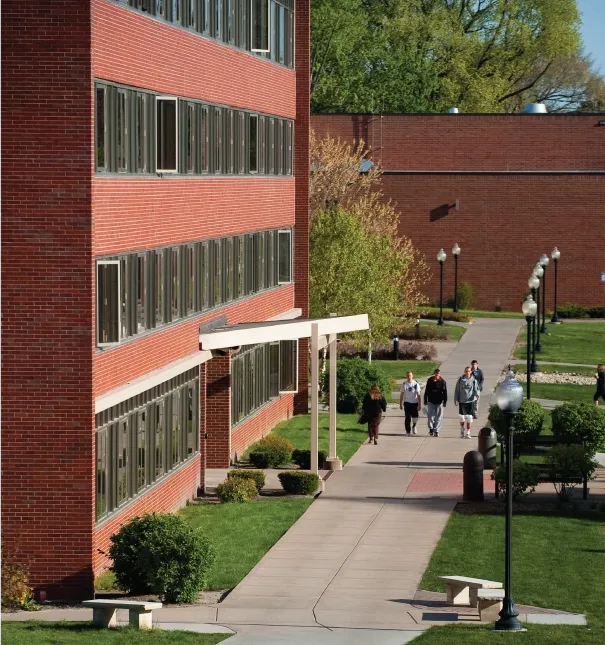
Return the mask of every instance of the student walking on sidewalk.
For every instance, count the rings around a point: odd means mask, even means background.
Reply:
[[[400,392],[400,409],[404,409],[405,415],[405,427],[407,435],[413,434],[417,434],[416,426],[419,414],[419,409],[421,402],[421,388],[417,381],[413,379],[413,373],[409,370],[406,375],[406,379],[402,384]]]
[[[442,422],[443,408],[445,408],[447,403],[447,388],[446,381],[441,377],[439,369],[435,369],[433,375],[428,379],[424,393],[424,405],[427,406],[427,414],[429,433],[430,436],[438,437]]]
[[[466,366],[463,376],[459,377],[456,384],[454,400],[456,406],[459,406],[460,431],[461,438],[471,438],[471,426],[473,419],[473,415],[474,405],[479,395],[479,386],[476,379],[472,374],[471,366]]]
[[[598,364],[597,369],[597,373],[595,374],[596,384],[596,391],[593,398],[595,405],[599,406],[599,398],[602,398],[605,402],[605,364]]]
[[[379,432],[379,425],[382,419],[382,413],[386,412],[387,404],[385,399],[382,395],[378,386],[373,385],[362,403],[363,416],[367,420],[368,424],[369,443],[373,442],[376,446]]]
[[[479,388],[479,393],[483,391],[484,376],[482,370],[479,368],[477,360],[473,360],[471,363],[471,367],[472,373],[476,380],[478,384]],[[475,401],[473,412],[473,418],[476,419],[478,418],[478,409],[480,394]]]

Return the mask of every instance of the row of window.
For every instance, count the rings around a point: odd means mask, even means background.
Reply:
[[[119,4],[124,4],[140,11],[236,47],[253,52],[285,66],[294,67],[294,0],[116,0]]]
[[[238,174],[293,175],[293,121],[172,96],[164,96],[141,90],[97,81],[95,88],[95,112],[96,172],[138,173],[223,174]]]
[[[199,449],[199,368],[196,367],[156,387],[98,414],[96,420],[96,520],[100,520],[129,501],[184,462],[194,457]]]
[[[231,423],[233,427],[270,400],[285,392],[297,392],[298,341],[294,340],[284,341],[243,347],[239,353],[232,358],[231,371]]]
[[[292,281],[292,231],[288,229],[264,231],[109,257],[97,260],[97,346],[101,348],[116,345],[122,340],[203,312],[251,295]]]

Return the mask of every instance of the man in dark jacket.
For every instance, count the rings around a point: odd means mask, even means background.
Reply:
[[[478,384],[480,393],[483,389],[484,377],[482,370],[479,368],[477,360],[473,360],[471,363],[472,374],[475,378]],[[475,402],[473,410],[473,418],[477,419],[478,412],[479,396]]]
[[[442,422],[443,409],[447,403],[447,386],[445,380],[441,377],[439,369],[435,369],[433,375],[428,379],[424,393],[424,405],[427,406],[427,414],[429,433],[432,436],[438,437]]]

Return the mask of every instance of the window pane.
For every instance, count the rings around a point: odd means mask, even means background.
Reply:
[[[173,467],[179,463],[181,452],[180,448],[181,426],[181,417],[180,413],[181,405],[181,391],[179,389],[172,393],[172,409],[171,432],[171,467]]]
[[[245,235],[245,263],[244,267],[245,285],[245,295],[248,295],[252,293],[254,288],[254,252],[253,235]]]
[[[222,303],[221,262],[221,244],[219,239],[212,242],[213,254],[214,254],[212,268],[212,291],[213,305],[216,306]]]
[[[290,120],[287,123],[287,138],[286,163],[285,174],[292,175],[293,171],[293,124]]]
[[[279,14],[279,23],[278,36],[279,40],[278,61],[279,63],[284,64],[285,62],[286,50],[286,10],[281,4],[278,8]]]
[[[265,52],[269,50],[269,4],[268,0],[251,0],[251,26],[252,40],[251,47],[252,51]]]
[[[274,271],[274,231],[266,231],[264,235],[265,239],[264,240],[265,248],[264,252],[265,258],[265,288],[270,288],[275,286]]]
[[[209,250],[207,242],[200,246],[201,262],[201,309],[204,310],[208,309],[210,305],[209,300],[210,272]]]
[[[208,33],[210,25],[210,0],[201,0],[202,17],[201,22],[201,29],[203,33]]]
[[[155,252],[154,265],[154,303],[155,325],[156,327],[162,325],[164,321],[164,250],[159,250]]]
[[[129,285],[131,276],[130,275],[130,263],[128,257],[123,257],[120,259],[121,287],[121,294],[120,298],[121,304],[121,337],[124,338],[130,335],[129,312],[130,306],[130,298]]]
[[[149,172],[148,162],[149,156],[148,111],[148,103],[149,97],[145,94],[137,93],[136,98],[136,131],[135,135],[136,151],[136,171],[143,173]]]
[[[258,116],[251,114],[249,122],[249,164],[250,172],[254,173],[258,172]]]
[[[146,329],[146,311],[145,313],[147,298],[147,275],[146,271],[147,263],[147,258],[146,254],[138,254],[136,260],[136,280],[137,314],[137,332],[140,333]]]
[[[280,341],[280,384],[279,388],[281,392],[291,392],[296,391],[296,385],[297,377],[296,373],[297,365],[297,341],[292,340]]]
[[[279,6],[274,2],[270,4],[271,19],[270,36],[270,57],[272,61],[277,61],[279,45],[278,39],[279,27],[279,17],[278,13]]]
[[[271,118],[265,120],[266,128],[266,166],[265,170],[267,174],[274,174],[275,147],[275,143],[274,139],[275,131],[275,119]]]
[[[116,500],[118,507],[128,499],[128,467],[129,463],[128,454],[129,437],[128,426],[128,419],[123,419],[118,423],[117,430],[117,464]]]
[[[237,275],[236,279],[237,287],[237,292],[236,297],[242,297],[245,293],[245,240],[244,236],[236,237],[237,251],[237,260],[236,269]]]
[[[178,246],[171,249],[171,309],[172,321],[178,320],[181,315],[181,293],[180,289],[181,283],[180,248]]]
[[[208,172],[209,144],[209,127],[208,108],[204,106],[201,110],[201,129],[200,133],[201,139],[201,172]]]
[[[137,417],[137,435],[136,439],[137,449],[137,470],[136,481],[137,491],[138,491],[144,488],[147,483],[147,468],[146,464],[147,444],[146,408],[138,412]]]
[[[196,310],[197,273],[195,247],[193,246],[187,246],[187,253],[187,314],[192,315]]]
[[[161,400],[155,404],[155,477],[156,479],[160,477],[166,472],[165,463],[165,407],[164,400]]]
[[[97,270],[97,300],[98,322],[98,344],[101,345],[119,343],[120,337],[120,328],[119,317],[120,305],[119,300],[120,296],[119,283],[120,279],[118,262],[110,263],[98,263]]]
[[[157,170],[177,172],[177,103],[176,99],[171,99],[156,98],[157,122]]]
[[[214,34],[217,39],[223,39],[223,0],[215,0],[215,32]]]
[[[264,233],[256,233],[254,236],[254,291],[258,292],[264,289],[265,265],[264,260],[265,254],[264,237]]]
[[[233,173],[234,169],[234,115],[233,110],[226,110],[225,131],[226,162],[226,171],[231,174]]]
[[[279,379],[280,347],[278,342],[269,344],[269,397],[277,397],[279,393]]]
[[[96,518],[97,520],[107,514],[108,510],[107,470],[108,460],[108,436],[107,429],[97,431],[96,436]]]
[[[222,110],[219,108],[215,108],[214,113],[214,173],[222,173]]]
[[[274,170],[275,174],[283,174],[282,162],[283,140],[282,131],[282,123],[283,123],[280,119],[276,119],[274,125],[275,129],[274,146],[274,156],[275,154]]]
[[[223,241],[223,280],[225,301],[228,302],[233,299],[233,265],[234,261],[233,254],[233,238],[224,238]]]
[[[288,283],[292,281],[292,265],[291,242],[291,231],[278,231],[278,283]]]
[[[234,0],[225,0],[227,17],[226,23],[227,31],[227,36],[226,41],[231,44],[235,43],[234,22]]]
[[[197,389],[195,385],[189,385],[187,388],[187,438],[186,453],[188,457],[194,454],[197,449],[197,436],[199,431],[198,416],[198,410]]]
[[[116,162],[118,171],[127,171],[127,157],[128,139],[127,116],[127,99],[126,90],[118,89],[116,99]]]
[[[96,116],[95,120],[96,142],[96,166],[97,170],[106,170],[106,146],[105,142],[106,134],[106,87],[96,87]]]
[[[264,173],[266,168],[266,125],[266,117],[261,116],[259,120],[259,151],[258,160],[259,164],[258,171],[260,173]]]
[[[181,11],[181,0],[172,0],[172,22],[178,24],[182,24],[183,18]]]
[[[197,128],[197,124],[195,104],[188,103],[186,107],[187,121],[186,120],[187,136],[186,167],[186,173],[196,173],[196,153],[198,137]]]
[[[196,28],[197,18],[197,0],[186,0],[187,14],[187,26],[191,28]]]
[[[243,175],[246,171],[245,161],[246,159],[246,114],[242,112],[238,112],[238,138],[236,147],[238,151],[238,163],[237,172]]]

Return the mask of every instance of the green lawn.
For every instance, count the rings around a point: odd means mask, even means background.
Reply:
[[[121,627],[117,629],[101,629],[93,627],[90,623],[70,622],[39,622],[35,621],[21,622],[2,621],[2,645],[80,645],[87,643],[98,645],[212,645],[227,639],[230,634],[204,634],[182,631],[166,631],[159,629],[154,629],[150,631],[143,631],[127,627]]]
[[[602,604],[605,595],[605,513],[565,515],[546,512],[542,514],[515,515],[513,521],[513,596],[516,603],[550,608],[586,614],[590,629],[554,626],[528,626],[528,633],[515,637],[530,645],[545,645],[553,643],[564,645],[595,644],[605,642],[605,621]],[[445,587],[438,579],[438,575],[462,575],[503,581],[504,569],[504,517],[500,515],[477,515],[453,513],[444,531],[420,584],[420,588],[431,591],[445,591]],[[490,632],[488,627],[473,627],[448,626],[433,629],[414,641],[424,645],[502,642],[504,636]]]
[[[550,399],[565,402],[577,401],[592,402],[596,387],[591,385],[560,384],[540,383],[531,383],[531,394],[532,398]],[[526,390],[526,383],[521,383],[524,390]]]
[[[460,310],[459,313],[467,315],[473,318],[525,318],[521,312],[499,312],[476,310]],[[419,309],[434,312],[438,318],[439,312],[439,307],[430,307],[420,306]],[[443,311],[452,313],[453,309],[444,307]]]
[[[575,366],[573,365],[565,366],[539,362],[538,365],[541,372],[548,374],[553,374],[557,373],[561,374],[566,373],[572,373],[589,376],[593,376],[596,372],[596,366],[587,367],[579,365]],[[516,365],[517,369],[522,366]],[[523,366],[523,370],[525,371],[525,366]]]
[[[429,361],[407,360],[373,360],[372,363],[377,365],[381,368],[394,380],[401,380],[405,379],[407,371],[412,371],[417,378],[430,376],[439,365],[439,363]]]
[[[436,327],[439,332],[443,332],[444,340],[453,341],[459,341],[465,333],[467,328],[460,325],[451,324],[446,322],[443,326],[437,326],[437,322],[433,320],[422,319],[420,323],[421,333],[424,326]],[[434,339],[429,338],[425,340],[429,342]]]
[[[549,334],[541,336],[542,351],[536,356],[539,366],[541,361],[551,361],[584,364],[596,364],[605,361],[605,323],[596,322],[594,323],[565,323],[558,325],[547,325]],[[518,346],[515,350],[514,356],[521,359],[526,358],[526,331],[524,327],[517,339]]]

